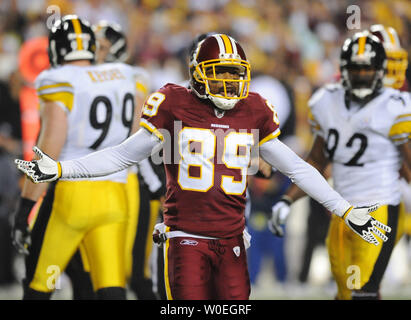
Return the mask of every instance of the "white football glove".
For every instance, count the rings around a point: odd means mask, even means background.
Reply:
[[[40,160],[25,161],[25,160],[16,159],[15,163],[18,169],[28,176],[34,183],[46,182],[50,182],[59,179],[61,176],[61,168],[60,163],[55,161],[46,154],[42,152],[39,148],[33,146],[33,150]]]
[[[270,220],[268,222],[268,227],[269,229],[275,236],[282,237],[284,236],[284,231],[283,226],[285,223],[291,210],[290,208],[291,204],[291,201],[284,197],[283,196],[272,208],[272,216]]]
[[[351,229],[360,236],[364,240],[377,246],[379,242],[376,237],[377,236],[385,242],[388,240],[388,237],[381,232],[377,227],[388,233],[391,232],[391,228],[372,217],[368,214],[375,211],[378,209],[379,205],[375,205],[367,207],[360,207],[356,208],[350,207],[342,217],[347,225]]]

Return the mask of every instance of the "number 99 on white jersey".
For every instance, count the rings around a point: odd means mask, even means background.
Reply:
[[[84,156],[94,151],[119,144],[129,136],[132,127],[134,114],[136,89],[136,79],[140,70],[122,63],[111,63],[107,64],[84,66],[67,65],[47,70],[41,73],[36,80],[36,87],[41,105],[48,102],[53,102],[66,112],[68,125],[66,141],[60,154],[59,160],[67,160]],[[125,175],[121,173],[98,179],[111,180],[125,182]]]

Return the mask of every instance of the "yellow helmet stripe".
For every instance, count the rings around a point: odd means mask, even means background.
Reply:
[[[224,34],[221,34],[221,37],[223,40],[226,52],[226,53],[231,54],[233,53],[233,48],[230,40],[228,36]]]
[[[365,49],[366,38],[367,37],[363,36],[359,38],[358,45],[358,55],[362,55],[364,53]]]
[[[83,50],[81,35],[82,31],[80,23],[78,19],[73,19],[72,21],[74,30],[76,35],[77,49],[79,50]]]

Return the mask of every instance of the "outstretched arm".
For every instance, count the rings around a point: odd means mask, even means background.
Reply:
[[[377,205],[360,208],[354,208],[333,189],[318,171],[312,166],[303,160],[284,144],[277,139],[273,139],[264,143],[260,148],[261,157],[266,161],[286,175],[306,193],[321,204],[331,212],[341,217],[351,229],[366,241],[378,245],[379,243],[375,236],[380,237],[385,242],[388,238],[377,227],[387,232],[391,232],[391,228],[374,219],[369,214],[379,208]],[[271,230],[275,233],[281,228],[277,220],[270,219]]]
[[[307,194],[321,204],[330,211],[339,216],[343,216],[346,211],[352,206],[336,192],[328,183],[320,173],[324,168],[326,164],[317,165],[311,164],[302,159],[278,139],[273,139],[263,144],[260,148],[260,153],[264,160],[290,178],[295,185],[292,187],[292,194],[290,193],[294,201]]]
[[[321,136],[317,135],[314,141],[311,149],[308,155],[304,160],[313,167],[319,171],[323,176],[329,162],[323,151],[324,150],[325,142]],[[305,192],[296,184],[292,184],[286,191],[283,196],[283,199],[287,199],[290,203],[294,202],[303,197],[306,196],[306,192]]]
[[[98,151],[81,158],[58,162],[55,161],[37,149],[37,152],[41,158],[40,160],[28,161],[16,160],[17,167],[32,179],[35,183],[53,181],[61,178],[68,179],[76,179],[98,177],[108,175],[123,170],[132,165],[148,157],[151,153],[159,150],[162,145],[160,141],[145,129],[142,128],[119,145]]]

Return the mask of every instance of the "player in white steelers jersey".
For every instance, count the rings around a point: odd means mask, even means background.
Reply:
[[[15,245],[21,252],[26,253],[26,273],[24,281],[24,299],[49,299],[55,287],[49,284],[50,273],[49,265],[55,266],[60,275],[64,270],[73,255],[80,247],[87,258],[93,287],[99,299],[125,299],[125,234],[127,218],[127,197],[126,192],[127,170],[122,170],[102,178],[85,179],[75,182],[62,180],[49,186],[30,235],[27,226],[27,216],[37,200],[46,190],[47,185],[36,185],[26,179],[14,224],[13,237]],[[67,160],[121,143],[137,128],[135,99],[136,93],[136,74],[134,68],[122,63],[113,63],[94,65],[96,46],[95,36],[89,23],[71,14],[56,22],[49,34],[49,55],[52,68],[41,73],[35,83],[39,99],[42,124],[38,142],[57,158]]]
[[[128,58],[127,47],[127,39],[121,27],[115,23],[109,22],[104,20],[93,26],[92,28],[95,34],[98,45],[96,53],[96,64],[119,63],[123,65]],[[138,191],[139,185],[137,179],[137,166],[132,166],[129,170],[127,177],[127,184],[126,188],[127,192],[128,217],[126,237],[126,255],[125,257],[126,279],[130,279],[132,271],[132,255],[136,225],[140,200]],[[80,249],[74,256],[67,267],[66,272],[69,276],[71,281],[73,292],[73,299],[77,300],[90,299],[94,296],[89,274],[89,265],[83,245],[80,245]],[[141,112],[140,108],[143,104],[149,89],[148,83],[149,79],[148,73],[141,67],[128,65],[128,68],[134,79],[135,84],[134,97],[136,109],[134,117],[138,117]]]
[[[93,65],[87,67],[71,65],[66,65],[56,68],[52,68],[41,73],[36,80],[36,89],[41,102],[56,101],[58,106],[67,114],[68,128],[66,141],[60,153],[60,159],[66,159],[86,155],[92,151],[107,147],[125,139],[132,130],[134,109],[135,84],[133,67],[120,63],[109,63],[111,64]],[[124,182],[125,172],[120,172],[101,179],[120,182]]]
[[[400,197],[398,181],[402,159],[396,145],[406,142],[408,138],[408,132],[404,137],[400,133],[405,121],[411,121],[410,107],[401,96],[400,92],[389,88],[383,88],[377,98],[372,101],[365,107],[354,103],[348,109],[344,101],[345,91],[341,84],[327,85],[318,91],[311,99],[309,103],[311,110],[311,119],[315,133],[323,138],[326,143],[325,148],[327,155],[333,163],[333,182],[336,189],[345,197],[361,206],[370,202],[377,203],[399,203]]]
[[[400,181],[399,171],[404,160],[411,164],[409,142],[411,131],[411,106],[397,89],[383,87],[382,82],[386,65],[386,56],[384,48],[379,39],[368,32],[361,32],[346,40],[342,47],[340,62],[342,82],[325,86],[317,91],[309,100],[311,128],[316,137],[307,160],[322,173],[328,163],[332,163],[332,176],[334,188],[345,198],[360,207],[379,203],[380,207],[372,216],[393,228],[389,240],[376,246],[358,241],[358,237],[352,237],[344,225],[332,218],[327,238],[327,242],[332,272],[338,287],[337,299],[379,299],[380,284],[394,246],[403,233],[403,206],[401,202]],[[276,234],[290,211],[290,204],[305,195],[297,186],[293,185],[273,208],[271,227]]]

